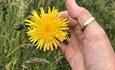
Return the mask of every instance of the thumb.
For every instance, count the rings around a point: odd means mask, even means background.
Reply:
[[[82,26],[84,22],[88,19],[90,18],[88,17],[92,17],[92,16],[89,11],[82,7],[81,7],[77,4],[76,4],[75,0],[66,0],[66,7],[69,15],[73,18],[77,20],[78,20],[79,24]]]
[[[75,0],[66,0],[66,7],[69,14],[72,18],[76,18],[77,20],[77,16],[78,18],[80,11],[79,13],[80,9],[80,6],[77,4],[76,4]]]

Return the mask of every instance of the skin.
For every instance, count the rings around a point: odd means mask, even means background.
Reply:
[[[111,44],[107,36],[107,35],[100,25],[95,21],[91,22],[90,25],[87,26],[84,31],[81,31],[81,26],[79,25],[83,25],[84,22],[91,17],[93,16],[89,13],[89,11],[82,7],[78,6],[75,2],[75,0],[66,0],[66,5],[67,11],[65,11],[61,12],[63,18],[67,18],[69,20],[70,32],[71,36],[70,40],[68,44],[61,43],[60,50],[65,56],[65,57],[69,63],[72,69],[73,70],[115,70],[115,59],[114,52],[112,48]]]

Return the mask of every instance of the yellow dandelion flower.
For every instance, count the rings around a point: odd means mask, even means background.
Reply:
[[[66,23],[68,23],[67,19],[60,18],[61,16],[61,14],[57,15],[58,13],[58,9],[53,8],[52,11],[50,8],[49,6],[48,10],[48,14],[47,12],[46,14],[43,8],[40,8],[40,15],[37,14],[36,11],[33,11],[31,17],[30,15],[30,19],[24,20],[29,24],[25,24],[29,26],[28,29],[27,35],[31,38],[29,38],[32,43],[36,45],[34,46],[37,46],[37,50],[39,47],[39,49],[43,49],[44,51],[49,50],[53,50],[54,48],[57,49],[57,48],[60,44],[60,42],[62,42],[66,39],[68,34],[67,32],[68,28],[68,24]]]

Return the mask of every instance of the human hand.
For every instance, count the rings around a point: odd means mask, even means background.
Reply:
[[[91,17],[93,16],[89,13],[89,11],[82,7],[78,6],[75,2],[75,0],[66,0],[66,4],[67,12],[63,13],[62,16],[62,17],[67,18],[69,17],[68,21],[69,20],[70,22],[70,26],[72,30],[73,34],[75,34],[74,37],[72,36],[70,36],[74,38],[72,38],[70,39],[71,44],[74,44],[72,45],[67,44],[65,49],[64,47],[62,51],[66,52],[64,53],[66,58],[70,64],[73,70],[83,70],[85,66],[87,68],[85,69],[92,70],[115,70],[115,59],[114,52],[111,45],[109,40],[104,30],[100,27],[96,21],[91,22],[90,25],[87,26],[84,31],[81,31],[81,27],[77,25],[78,23],[82,26],[84,23],[85,22]],[[72,53],[74,49],[73,50],[71,49],[66,49],[69,48],[74,48],[77,47],[76,49],[78,49],[75,51],[79,51],[74,53],[75,56],[74,57],[75,59],[68,59],[68,57],[69,55],[69,58],[72,58],[73,57],[71,51]],[[75,68],[75,66],[80,65],[75,62],[79,62],[79,59],[81,59],[80,66],[81,64],[82,69],[78,68]],[[74,65],[72,65],[70,61],[72,60],[74,63]],[[72,41],[75,37],[76,41]],[[60,47],[61,48],[62,50],[62,47]],[[78,56],[80,55],[81,57]],[[83,61],[84,59],[84,63]]]

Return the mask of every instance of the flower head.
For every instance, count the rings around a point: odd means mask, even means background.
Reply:
[[[46,14],[43,8],[40,8],[40,15],[37,14],[36,11],[33,11],[31,17],[30,15],[30,19],[24,20],[29,24],[25,24],[29,26],[28,29],[27,35],[31,38],[29,38],[32,43],[36,45],[34,46],[37,46],[37,50],[39,47],[39,49],[43,49],[44,51],[49,50],[53,50],[54,48],[57,49],[57,48],[60,44],[60,42],[62,42],[66,39],[68,34],[67,32],[68,28],[68,24],[66,23],[68,23],[67,19],[65,19],[61,18],[61,14],[59,14],[57,9],[53,8],[52,11],[49,6],[48,10],[48,14],[47,12]]]

